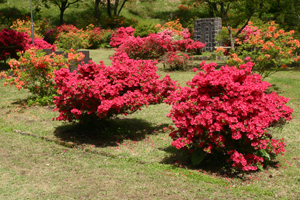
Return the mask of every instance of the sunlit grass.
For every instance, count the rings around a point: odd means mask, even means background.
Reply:
[[[173,124],[171,120],[165,116],[172,108],[167,104],[151,105],[128,116],[119,116],[114,119],[104,122],[94,129],[66,122],[52,121],[52,119],[58,116],[58,112],[52,112],[53,106],[43,107],[36,106],[27,107],[25,100],[30,94],[25,90],[18,91],[15,87],[3,87],[4,80],[0,80],[0,142],[0,154],[2,158],[0,165],[0,198],[6,199],[33,198],[39,197],[46,199],[108,199],[112,197],[124,199],[145,197],[163,199],[200,199],[204,197],[216,199],[237,199],[241,198],[250,199],[296,199],[300,197],[299,189],[300,185],[300,148],[299,144],[300,138],[300,100],[299,88],[300,72],[296,67],[278,72],[265,80],[273,84],[271,89],[286,97],[290,98],[288,105],[294,109],[294,119],[283,127],[282,131],[273,133],[275,139],[284,137],[287,145],[285,157],[277,157],[281,167],[277,168],[270,167],[263,171],[246,174],[246,179],[230,178],[216,171],[210,171],[205,168],[191,166],[189,159],[185,154],[179,152],[170,145],[171,140],[162,128]],[[196,73],[191,71],[165,72],[160,67],[158,73],[164,76],[168,74],[184,87],[187,80],[191,80]],[[95,50],[89,52],[95,63],[104,60],[105,64],[109,65],[108,55],[112,55],[113,50]]]

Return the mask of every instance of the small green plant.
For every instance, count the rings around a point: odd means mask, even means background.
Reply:
[[[145,37],[149,35],[151,33],[156,33],[158,32],[158,28],[155,27],[155,24],[147,22],[141,22],[143,23],[139,23],[135,29],[135,31],[133,35],[134,35],[134,37],[140,36],[141,37]]]

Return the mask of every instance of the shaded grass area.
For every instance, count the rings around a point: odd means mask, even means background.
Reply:
[[[166,104],[152,105],[128,116],[119,116],[111,120],[104,121],[93,128],[65,122],[51,121],[59,114],[52,111],[54,106],[42,107],[34,106],[29,108],[26,104],[26,99],[30,95],[24,90],[19,91],[15,88],[3,87],[4,80],[0,80],[0,146],[0,154],[3,161],[0,165],[0,197],[16,199],[21,198],[69,199],[139,199],[235,199],[239,198],[248,199],[272,199],[276,198],[295,199],[300,198],[300,149],[299,145],[300,119],[300,96],[298,92],[300,84],[300,71],[296,68],[278,72],[265,80],[272,84],[271,90],[291,99],[287,104],[294,109],[295,118],[283,127],[282,131],[273,133],[275,139],[284,137],[287,144],[285,157],[278,157],[275,163],[263,171],[251,173],[246,173],[243,180],[242,174],[227,174],[226,168],[221,168],[216,164],[219,158],[207,156],[206,161],[196,167],[191,165],[189,157],[183,152],[177,150],[170,145],[171,140],[162,128],[173,124],[170,119],[165,116],[172,108]],[[159,74],[163,75],[170,74],[171,78],[178,81],[183,85],[194,76],[195,72],[167,72],[159,70]],[[94,61],[107,57],[111,52],[94,51],[95,55],[90,54]],[[20,135],[16,130],[28,133],[33,136]]]

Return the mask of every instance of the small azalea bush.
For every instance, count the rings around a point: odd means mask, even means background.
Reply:
[[[257,170],[273,159],[279,154],[283,154],[285,146],[284,139],[277,139],[273,138],[269,128],[279,123],[283,123],[291,119],[292,109],[285,105],[289,99],[277,95],[275,92],[271,93],[266,92],[270,84],[262,80],[260,75],[252,73],[253,62],[249,62],[240,65],[238,70],[236,67],[222,66],[220,70],[215,69],[217,63],[204,64],[201,69],[204,70],[197,73],[193,79],[186,84],[191,87],[184,87],[170,95],[165,102],[172,105],[172,109],[167,116],[171,118],[176,127],[170,127],[171,131],[170,136],[173,140],[171,144],[178,149],[185,149],[192,153],[192,159],[195,164],[199,164],[207,154],[211,154],[224,156],[228,163],[233,167],[244,171]]]
[[[54,43],[59,33],[63,33],[66,34],[70,32],[76,33],[79,29],[75,28],[77,27],[73,25],[62,24],[62,25],[54,27],[55,28],[49,28],[44,34],[44,40],[51,44],[55,44]]]
[[[72,49],[94,48],[99,48],[102,43],[107,43],[106,38],[108,34],[112,33],[112,31],[110,30],[103,30],[98,27],[96,27],[92,24],[88,25],[85,30],[83,29],[78,29],[73,25],[65,25],[65,24],[55,28],[54,30],[50,30],[45,37],[49,40],[53,40],[54,36],[55,38],[55,42],[54,42],[59,48],[63,49],[67,49],[74,48]]]
[[[273,21],[265,27],[259,30],[256,29],[256,27],[252,28],[248,26],[247,30],[255,30],[257,31],[248,32],[243,41],[239,40],[235,41],[241,46],[236,51],[231,53],[231,56],[227,63],[232,66],[236,66],[245,63],[245,58],[250,58],[254,62],[253,71],[258,73],[264,77],[266,77],[273,73],[274,73],[283,68],[286,68],[288,64],[299,60],[300,57],[296,57],[296,51],[300,46],[300,42],[293,37],[294,32],[293,30],[286,32],[278,27]]]
[[[187,54],[180,52],[168,52],[162,57],[162,61],[164,68],[166,68],[170,70],[186,70],[189,66],[192,63],[190,62],[189,61],[189,57]]]
[[[25,32],[30,36],[28,37],[32,37],[32,35],[31,31],[32,31],[30,18],[27,18],[22,20],[20,19],[15,20],[10,28],[18,32]],[[41,39],[43,38],[46,31],[51,28],[51,27],[45,17],[44,19],[33,24],[34,30],[34,37],[37,38]]]
[[[117,29],[115,33],[112,33],[111,38],[110,45],[113,47],[118,47],[125,41],[126,41],[129,36],[133,36],[133,35],[135,31],[135,29],[131,27],[119,27],[121,28]]]
[[[149,36],[142,38],[138,37],[136,38],[132,36],[127,38],[116,50],[118,52],[124,52],[132,59],[157,59],[164,55],[166,51],[174,51],[173,49],[172,42],[169,40],[165,40],[161,39],[158,35],[154,34],[150,34]]]
[[[98,27],[96,27],[92,24],[91,24],[86,27],[86,32],[88,36],[88,44],[87,48],[96,49],[100,47],[101,46],[108,46],[109,44],[109,42],[107,38],[108,36],[109,35],[113,33],[113,31],[109,29],[101,29]]]
[[[186,28],[183,28],[182,24],[181,24],[179,19],[175,19],[177,20],[167,22],[162,26],[159,24],[158,24],[155,26],[161,30],[170,30],[176,34],[177,35],[183,36],[182,35],[182,31],[186,30],[184,29]]]
[[[0,46],[8,47],[10,46],[14,46],[16,47],[13,52],[8,49],[7,50],[3,49],[0,50],[0,60],[5,60],[9,58],[10,57],[17,58],[17,52],[22,51],[24,51],[27,45],[27,43],[28,35],[25,33],[17,32],[13,30],[6,29],[2,29],[4,30],[0,31]]]
[[[0,50],[0,60],[5,60],[9,58],[9,57],[17,59],[18,57],[17,53],[23,51],[24,51],[32,47],[34,47],[38,49],[42,49],[49,48],[55,49],[55,46],[53,46],[42,39],[38,38],[34,39],[34,44],[32,44],[32,38],[29,38],[29,35],[25,32],[18,32],[14,30],[4,29],[0,32],[0,46],[7,47],[7,49]]]
[[[59,32],[57,36],[54,44],[59,48],[62,49],[70,49],[70,48],[78,50],[79,49],[89,48],[89,41],[88,34],[82,29],[80,29],[75,32],[71,31],[67,33],[63,32]]]
[[[72,64],[79,62],[84,58],[83,54],[72,51],[68,53],[68,58],[66,58],[62,55],[57,55],[54,53],[47,55],[41,50],[35,48],[31,48],[21,55],[18,60],[14,59],[10,60],[9,64],[11,68],[8,72],[1,71],[0,77],[5,79],[4,86],[9,85],[14,85],[18,90],[22,89],[28,89],[31,94],[33,95],[28,104],[38,103],[42,105],[45,105],[52,102],[53,98],[56,94],[56,89],[54,88],[54,84],[53,80],[54,76],[54,71],[63,68],[68,68]]]
[[[102,119],[111,117],[118,114],[124,114],[126,115],[141,109],[141,107],[145,105],[161,103],[167,96],[177,88],[176,82],[171,80],[169,76],[160,79],[156,72],[157,71],[156,62],[147,60],[132,60],[124,53],[119,53],[112,56],[112,66],[105,66],[102,61],[99,65],[92,62],[88,64],[78,66],[78,71],[71,72],[67,69],[63,68],[55,72],[55,81],[58,91],[58,95],[54,99],[57,109],[60,113],[56,120],[62,120],[86,122],[86,119],[95,118]]]
[[[203,48],[206,45],[198,41],[194,41],[189,38],[184,38],[177,40],[173,40],[173,34],[169,30],[165,30],[167,31],[161,33],[155,34],[150,34],[146,37],[142,38],[139,37],[127,36],[119,47],[116,51],[123,51],[127,53],[130,58],[135,59],[159,59],[163,56],[169,52],[192,52],[197,51]],[[172,55],[171,53],[168,55]]]
[[[55,52],[56,48],[54,44],[52,45],[44,40],[40,38],[35,38],[34,40],[34,44],[32,44],[32,38],[27,38],[27,44],[25,50],[29,49],[33,47],[35,47],[37,49],[52,49],[53,52],[54,50]]]

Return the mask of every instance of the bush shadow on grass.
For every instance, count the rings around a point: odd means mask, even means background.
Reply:
[[[271,84],[271,88],[270,86],[265,92],[267,94],[271,94],[269,93],[276,92],[278,94],[283,93],[283,92],[279,86],[276,85],[278,84]]]
[[[196,166],[192,164],[191,158],[191,154],[186,151],[177,149],[172,146],[167,147],[159,149],[169,153],[169,156],[164,158],[160,163],[165,164],[171,165],[175,168],[186,168],[190,170],[195,170],[200,172],[204,172],[208,174],[213,174],[217,176],[232,178],[247,179],[251,178],[252,174],[256,174],[260,171],[251,171],[245,172],[235,169],[229,164],[226,161],[228,157],[224,155],[219,155],[207,154],[200,164]],[[278,161],[270,161],[266,168],[277,168]]]
[[[67,142],[72,142],[79,145],[84,144],[94,145],[96,147],[119,146],[118,145],[127,139],[135,141],[140,141],[146,138],[146,135],[152,134],[155,130],[157,131],[163,129],[167,124],[163,124],[156,126],[147,121],[139,119],[131,118],[117,118],[115,119],[102,120],[95,124],[81,124],[77,123],[73,124],[68,124],[57,127],[54,133],[55,136],[61,140]]]

